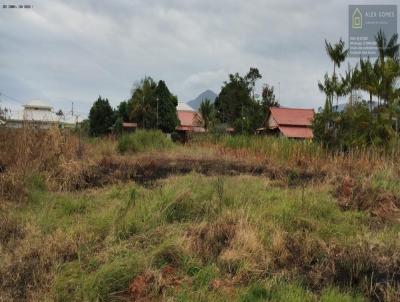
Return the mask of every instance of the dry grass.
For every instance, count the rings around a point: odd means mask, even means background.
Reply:
[[[400,155],[397,149],[384,150],[371,148],[350,150],[348,153],[335,152],[325,149],[317,143],[264,136],[257,137],[253,136],[225,136],[215,139],[206,136],[192,142],[193,146],[212,149],[222,157],[234,157],[238,159],[246,158],[249,161],[256,163],[275,167],[280,170],[286,168],[304,170],[314,173],[320,171],[329,176],[333,176],[347,174],[352,176],[363,174],[368,175],[378,169],[395,169]]]
[[[54,267],[63,263],[77,258],[77,245],[78,241],[62,232],[58,231],[48,236],[43,237],[38,228],[33,225],[27,225],[25,228],[24,237],[18,241],[18,245],[14,245],[12,253],[5,253],[1,261],[0,270],[0,279],[1,297],[12,301],[39,301],[42,294],[47,292],[53,279]]]
[[[186,146],[176,146],[170,151],[125,155],[116,154],[117,143],[113,137],[79,141],[79,137],[53,129],[46,131],[21,129],[14,132],[0,132],[0,159],[0,301],[29,301],[56,300],[61,301],[145,299],[192,301],[256,301],[260,298],[281,301],[297,301],[300,296],[314,302],[325,296],[352,296],[353,291],[373,301],[398,301],[400,278],[400,250],[398,235],[400,184],[398,180],[399,170],[394,160],[375,151],[357,151],[347,154],[330,154],[316,146],[278,140],[246,139],[242,141],[196,142]],[[134,179],[135,184],[120,184]],[[16,201],[29,200],[24,204]]]
[[[64,132],[57,128],[52,128],[48,130],[41,130],[27,126],[20,129],[0,129],[0,140],[1,144],[0,153],[1,163],[3,172],[0,175],[0,185],[1,189],[0,194],[4,198],[15,201],[21,201],[26,199],[28,192],[29,183],[33,175],[39,175],[49,187],[54,187],[56,184],[55,180],[60,171],[64,171],[66,164],[82,155],[84,147],[79,142],[79,138]]]
[[[245,282],[249,281],[249,276],[253,277],[264,275],[270,264],[270,256],[266,252],[257,232],[254,226],[249,222],[247,217],[233,213],[228,213],[214,222],[205,224],[195,229],[189,231],[188,236],[192,250],[196,252],[203,260],[204,264],[215,260],[221,270],[231,275],[235,276],[235,282]]]
[[[31,188],[36,186],[38,181],[49,190],[75,190],[87,187],[87,183],[96,177],[94,167],[108,163],[104,160],[111,157],[116,152],[116,141],[114,137],[108,137],[101,139],[95,139],[83,138],[71,132],[62,130],[56,127],[45,130],[33,128],[27,125],[20,129],[14,129],[0,128],[0,198],[15,202],[26,201]]]
[[[400,199],[392,192],[386,192],[381,188],[374,188],[371,184],[371,179],[364,178],[362,179],[355,179],[348,176],[340,178],[339,176],[338,181],[339,185],[336,190],[335,194],[341,207],[345,210],[350,210],[348,209],[366,211],[379,218],[386,221],[391,221],[395,223],[400,223]]]

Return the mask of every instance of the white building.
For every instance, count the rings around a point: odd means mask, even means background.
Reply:
[[[25,124],[33,125],[38,128],[47,129],[55,125],[63,127],[74,127],[76,124],[76,118],[71,118],[67,120],[62,116],[57,115],[53,110],[53,107],[40,100],[34,100],[27,104],[22,106],[25,108],[21,111],[12,112],[6,119],[5,126],[9,128],[21,128]]]

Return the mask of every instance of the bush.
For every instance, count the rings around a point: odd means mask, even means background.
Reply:
[[[383,109],[379,113],[370,112],[367,102],[355,102],[349,106],[342,112],[334,112],[327,110],[317,114],[313,122],[313,128],[315,140],[326,146],[344,150],[344,151],[356,148],[363,148],[371,146],[387,147],[388,144],[394,136],[394,132],[391,125],[392,121],[387,117],[392,115],[389,111]]]
[[[124,135],[118,140],[118,152],[123,153],[131,152],[133,153],[137,152],[150,151],[156,151],[171,148],[173,144],[161,131],[157,130],[137,130],[134,134]]]

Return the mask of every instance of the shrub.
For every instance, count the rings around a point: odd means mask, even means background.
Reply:
[[[137,130],[134,134],[124,135],[118,140],[118,152],[123,153],[131,152],[133,153],[137,152],[150,151],[157,151],[166,149],[171,148],[173,144],[161,131],[157,130]]]
[[[366,102],[354,102],[351,106],[347,106],[343,112],[333,112],[326,110],[317,114],[313,122],[313,127],[315,140],[321,142],[326,146],[344,150],[348,150],[356,148],[364,148],[370,146],[387,146],[394,136],[394,132],[391,126],[391,121],[385,117],[390,112],[376,114],[370,111]]]

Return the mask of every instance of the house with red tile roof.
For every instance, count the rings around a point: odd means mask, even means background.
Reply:
[[[313,139],[313,132],[311,127],[313,118],[315,113],[313,109],[286,108],[272,107],[267,118],[267,123],[266,128],[267,132],[270,132],[290,138],[305,139]]]
[[[179,132],[205,132],[204,128],[198,125],[199,123],[199,117],[198,112],[195,111],[195,110],[185,103],[179,103],[177,107],[177,113],[180,124],[176,129]]]

